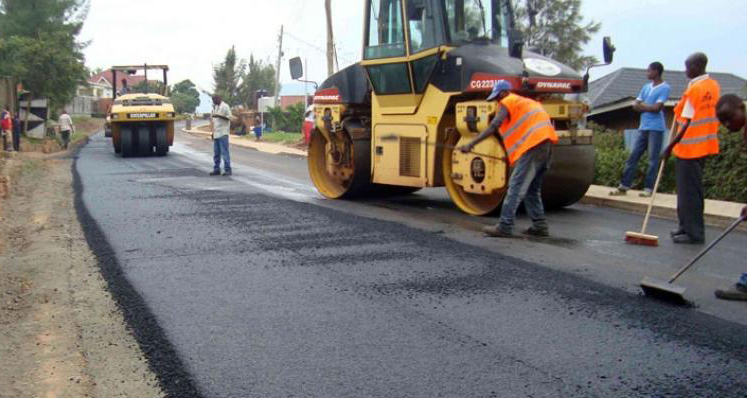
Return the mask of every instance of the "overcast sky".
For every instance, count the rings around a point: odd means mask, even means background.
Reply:
[[[92,41],[85,51],[87,66],[104,68],[117,64],[161,63],[170,65],[169,81],[173,83],[189,78],[204,90],[212,90],[212,67],[223,60],[228,49],[234,45],[239,57],[248,59],[250,54],[266,62],[276,63],[279,28],[284,25],[283,51],[285,55],[281,65],[281,83],[291,83],[287,60],[296,55],[308,60],[307,74],[310,79],[321,82],[326,77],[324,0],[212,0],[206,1],[184,0],[90,0],[91,8],[80,39]],[[613,65],[593,71],[592,78],[603,76],[621,67],[645,67],[653,60],[661,61],[666,69],[683,70],[685,58],[692,52],[703,51],[710,57],[709,70],[747,76],[747,24],[744,19],[747,14],[747,0],[583,0],[582,12],[587,20],[601,21],[603,27],[586,47],[585,52],[601,58],[602,36],[611,36],[617,48]],[[360,60],[363,28],[363,0],[333,0],[333,19],[340,68]]]

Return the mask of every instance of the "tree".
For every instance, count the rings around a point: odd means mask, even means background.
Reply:
[[[294,132],[301,132],[304,118],[305,109],[303,103],[298,103],[288,106],[284,111],[281,106],[268,108],[268,115],[265,120],[269,120],[273,130],[277,131]]]
[[[239,88],[240,97],[242,102],[247,108],[256,109],[256,99],[255,95],[258,90],[265,90],[269,93],[274,92],[275,86],[275,68],[273,65],[264,63],[260,60],[255,60],[251,54],[245,73],[242,77],[242,81]]]
[[[242,101],[239,91],[240,80],[246,68],[245,61],[237,59],[235,49],[233,46],[228,51],[222,63],[215,67],[213,71],[214,83],[214,93],[220,96],[225,102],[231,106],[241,105]]]
[[[518,0],[515,7],[517,27],[523,32],[527,47],[537,50],[541,54],[580,70],[599,61],[595,57],[582,55],[582,46],[591,39],[591,35],[599,31],[601,23],[592,21],[582,26],[583,18],[580,12],[581,0],[524,0],[523,2]]]
[[[200,95],[192,81],[188,79],[180,82],[174,85],[171,90],[171,99],[177,113],[194,113],[200,102]]]
[[[76,40],[82,28],[88,9],[88,0],[0,0],[0,75],[11,75],[16,77],[30,93],[31,98],[48,97],[52,111],[60,108],[71,101],[79,85],[86,84],[88,73],[84,65],[83,49],[87,44]]]

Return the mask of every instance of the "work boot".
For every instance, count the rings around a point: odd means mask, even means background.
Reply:
[[[226,176],[230,176],[232,175],[232,171],[228,170],[230,171],[226,171],[221,175]]]
[[[524,231],[524,234],[537,237],[547,237],[549,236],[549,232],[548,228],[541,228],[533,226]]]
[[[211,176],[220,176],[221,174],[219,170],[215,170],[211,172],[208,174]]]
[[[670,231],[670,236],[673,238],[678,235],[686,234],[685,233],[685,231],[680,228],[673,230]]]
[[[628,188],[621,186],[619,186],[619,187],[609,193],[610,196],[624,196],[627,194]]]
[[[726,300],[730,300],[747,301],[747,287],[739,284],[736,284],[731,287],[720,289],[715,290],[714,294],[718,298]]]
[[[672,239],[673,243],[678,244],[702,244],[704,243],[704,239],[693,239],[692,237],[685,233],[681,234],[679,234],[672,237]]]
[[[639,197],[648,198],[650,198],[652,195],[652,189],[645,188],[643,192],[639,193]]]
[[[481,229],[486,234],[493,237],[501,237],[506,238],[515,237],[511,231],[507,231],[500,227],[500,225],[496,225],[492,226],[486,226]]]

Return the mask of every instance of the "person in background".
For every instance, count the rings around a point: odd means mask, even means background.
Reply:
[[[510,164],[513,168],[508,185],[508,189],[502,207],[500,219],[497,225],[484,227],[482,232],[495,237],[513,237],[515,217],[519,206],[523,201],[527,214],[532,218],[532,226],[524,233],[534,236],[545,237],[550,235],[541,196],[541,187],[545,176],[550,166],[552,146],[558,139],[550,118],[540,102],[511,93],[512,84],[505,80],[497,80],[487,100],[497,102],[495,116],[487,128],[471,141],[459,149],[465,153],[470,152],[476,144],[494,134],[504,144]]]
[[[13,146],[15,151],[20,151],[20,143],[21,125],[18,113],[17,113],[13,115]]]
[[[12,138],[13,122],[12,115],[7,105],[0,113],[0,133],[2,141],[2,149],[6,151],[13,151]]]
[[[67,149],[70,139],[72,133],[74,133],[75,129],[73,122],[71,118],[64,109],[63,109],[58,121],[62,144],[63,149]]]
[[[232,172],[230,160],[229,145],[229,141],[230,123],[232,115],[229,105],[225,103],[219,95],[213,95],[212,99],[214,104],[211,117],[213,126],[214,160],[214,168],[210,175],[215,176],[221,175],[220,166],[221,158],[223,159],[224,171],[223,176],[231,176]]]
[[[645,151],[648,150],[649,159],[647,172],[644,184],[644,191],[639,196],[646,197],[651,197],[657,176],[659,161],[666,129],[663,109],[670,92],[670,85],[663,81],[662,77],[664,69],[662,63],[654,62],[649,65],[647,72],[647,77],[650,81],[643,86],[633,106],[634,110],[641,113],[640,119],[639,132],[632,151],[626,163],[621,182],[615,191],[609,193],[613,196],[624,196],[631,187],[636,173],[639,160]]]
[[[745,111],[745,104],[742,99],[735,95],[731,94],[727,94],[720,98],[716,106],[716,113],[719,120],[726,128],[733,132],[742,130],[743,139],[747,144],[747,127]],[[744,272],[733,286],[717,289],[714,293],[717,298],[728,300],[734,300],[747,301],[747,272]],[[742,217],[747,217],[747,206],[745,206],[741,212]]]
[[[706,73],[708,59],[704,53],[695,53],[688,57],[685,63],[687,75],[691,80],[681,99],[674,109],[675,119],[679,127],[676,134],[661,156],[665,162],[673,153],[677,157],[676,168],[677,212],[680,226],[671,233],[673,242],[679,244],[701,244],[705,242],[703,173],[705,166],[705,162],[708,157],[719,153],[719,141],[718,136],[719,122],[716,116],[716,103],[720,96],[720,85]]]

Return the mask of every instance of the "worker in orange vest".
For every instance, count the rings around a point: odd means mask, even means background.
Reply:
[[[492,135],[496,135],[503,144],[508,156],[510,165],[513,169],[508,185],[508,190],[504,199],[499,224],[486,227],[482,230],[490,236],[509,237],[513,235],[514,225],[517,209],[523,200],[527,213],[532,218],[532,226],[524,232],[529,235],[544,237],[550,235],[541,197],[541,188],[543,180],[549,168],[553,143],[557,143],[558,139],[550,117],[539,102],[511,93],[512,87],[511,83],[505,80],[497,80],[487,101],[497,100],[496,113],[489,126],[469,143],[459,149],[465,153],[471,151],[476,144]]]
[[[674,109],[675,121],[678,126],[677,134],[662,154],[666,161],[673,152],[676,157],[677,211],[679,222],[679,228],[671,233],[673,243],[700,244],[705,241],[703,173],[706,157],[720,153],[718,136],[719,122],[716,116],[716,104],[720,96],[720,85],[706,73],[707,57],[702,53],[695,53],[688,57],[685,63],[687,75],[691,80],[681,99]]]

